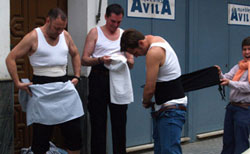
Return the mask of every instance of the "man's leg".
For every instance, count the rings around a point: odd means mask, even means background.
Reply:
[[[90,76],[89,77],[89,97],[88,108],[90,116],[91,130],[91,154],[106,154],[106,143],[107,123],[107,105],[110,100],[109,87],[109,76],[105,75],[101,73],[97,73],[91,72]]]
[[[61,124],[59,124],[59,125],[61,129],[62,135],[63,135],[65,139],[65,143],[67,150],[69,154],[80,154],[80,150],[82,147],[82,140],[81,119],[79,118],[75,119],[74,119]]]
[[[235,146],[235,142],[234,125],[233,117],[234,113],[233,108],[235,108],[231,105],[228,105],[226,108],[226,112],[224,122],[224,126],[223,143],[223,148],[221,154],[234,154]]]
[[[51,138],[54,126],[48,125],[46,125],[35,123],[32,126],[33,130],[33,134],[32,145],[31,150],[36,154],[44,154],[48,151],[50,146],[49,142]]]
[[[110,103],[109,106],[111,118],[112,132],[113,150],[113,154],[126,154],[126,128],[127,114],[126,116],[127,108],[128,104],[124,105],[119,105]]]
[[[185,122],[185,117],[186,111],[178,110],[174,109],[172,110],[166,111],[161,113],[159,116],[159,134],[160,138],[161,154],[181,154],[182,152],[180,142],[181,144],[181,136],[182,128]]]
[[[99,102],[94,101],[96,102],[89,102],[88,106],[89,106],[90,119],[91,125],[91,154],[106,154],[106,142],[107,124],[107,106],[104,102],[97,104],[95,104]]]
[[[249,148],[249,139],[248,141],[249,136],[250,120],[250,109],[246,109],[238,107],[234,107],[236,108],[236,111],[234,117],[234,128],[235,146],[235,150],[234,154],[240,154]]]
[[[159,122],[157,118],[153,117],[153,132],[154,146],[154,154],[161,154],[160,138],[159,133]]]

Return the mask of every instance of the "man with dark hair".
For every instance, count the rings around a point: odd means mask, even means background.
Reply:
[[[182,152],[180,144],[181,133],[185,120],[186,109],[187,101],[187,97],[185,96],[183,87],[180,78],[181,74],[181,70],[178,59],[173,49],[166,40],[161,37],[157,36],[149,35],[144,36],[143,34],[138,31],[134,29],[129,29],[123,32],[121,39],[121,50],[129,53],[135,56],[146,56],[146,83],[144,88],[143,97],[142,103],[145,108],[152,107],[156,110],[152,112],[153,122],[154,154],[181,154]],[[155,105],[151,100],[154,94],[155,98]]]
[[[226,107],[226,111],[224,123],[223,145],[223,149],[221,154],[242,154],[245,150],[249,148],[249,143],[250,119],[250,62],[250,37],[246,37],[242,42],[242,51],[243,59],[231,69],[228,73],[224,74],[224,76],[221,72],[221,85],[229,86],[231,90],[229,98],[230,102]],[[220,67],[219,68],[220,71]]]
[[[48,17],[52,20],[57,18],[58,16],[59,14],[61,19],[61,20],[66,21],[67,19],[67,17],[65,13],[59,8],[55,8],[51,9],[48,13]]]
[[[65,30],[64,30],[67,24],[67,19],[62,10],[57,8],[51,10],[46,19],[46,23],[42,26],[35,29],[28,33],[15,47],[9,54],[5,61],[9,72],[17,88],[24,90],[30,95],[28,99],[27,107],[22,109],[26,111],[27,121],[27,125],[33,124],[33,136],[31,150],[36,154],[45,154],[49,149],[49,142],[55,125],[59,126],[66,142],[66,147],[69,154],[79,154],[82,145],[80,117],[84,114],[81,100],[74,86],[77,84],[80,76],[80,69],[81,65],[78,50],[73,41],[69,33]],[[33,77],[32,82],[28,83],[20,82],[17,70],[16,59],[23,57],[23,56],[28,55],[33,69]],[[72,63],[75,75],[71,81],[68,81],[68,77],[66,75],[66,70],[68,55],[69,53],[72,59]]]
[[[107,7],[105,16],[106,24],[102,26],[91,29],[87,36],[81,61],[83,66],[93,66],[89,78],[89,97],[88,107],[90,115],[91,127],[91,154],[106,154],[107,113],[107,107],[109,107],[111,119],[112,130],[113,152],[115,154],[126,154],[126,123],[127,117],[126,115],[128,104],[132,102],[133,98],[129,97],[132,90],[126,91],[131,88],[131,81],[127,80],[124,76],[119,76],[120,83],[112,85],[113,81],[112,79],[110,66],[117,62],[118,57],[124,60],[126,66],[121,68],[132,67],[134,62],[133,55],[121,53],[120,48],[120,38],[123,32],[123,30],[119,27],[124,14],[123,8],[118,4],[112,4]],[[118,85],[127,85],[124,87],[118,87],[119,91],[114,87]],[[127,76],[130,79],[129,69]],[[122,71],[120,67],[117,71]]]

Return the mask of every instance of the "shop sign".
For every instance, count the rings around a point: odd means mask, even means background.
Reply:
[[[127,13],[128,17],[150,18],[167,19],[171,20],[175,20],[175,0],[127,0]]]
[[[250,13],[250,6],[242,5],[232,4],[228,4],[228,24],[243,25],[250,25],[250,19],[249,21]]]

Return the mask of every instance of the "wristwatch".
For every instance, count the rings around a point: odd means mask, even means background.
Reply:
[[[76,78],[79,82],[81,79],[81,78],[77,76],[73,76],[73,78]]]

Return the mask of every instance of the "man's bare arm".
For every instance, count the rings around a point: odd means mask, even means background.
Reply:
[[[9,54],[6,59],[6,65],[9,72],[17,88],[23,89],[30,93],[27,86],[33,83],[23,83],[19,81],[19,77],[18,77],[16,61],[17,59],[29,54],[29,55],[32,54],[37,46],[37,35],[35,31],[34,30],[32,31],[26,35],[24,37],[14,48]]]
[[[72,38],[68,32],[64,31],[66,38],[68,42],[69,52],[71,56],[72,60],[72,63],[74,74],[76,77],[80,77],[81,68],[81,64],[79,52]],[[78,82],[78,79],[77,78],[74,78],[73,77],[72,82],[75,86]]]
[[[81,58],[81,64],[84,66],[93,66],[98,64],[104,61],[102,60],[104,59],[92,58],[91,56],[94,51],[94,50],[96,43],[98,35],[97,33],[97,29],[96,28],[92,28],[94,29],[91,29],[86,38],[84,47],[83,52],[83,54]]]
[[[134,56],[131,54],[127,52],[125,52],[125,57],[126,55],[128,65],[130,69],[132,69],[134,65]]]
[[[159,70],[160,64],[164,55],[163,56],[164,52],[163,49],[155,47],[149,50],[146,56],[146,83],[144,89],[143,96],[143,100],[144,106],[148,103],[150,103],[155,91],[155,88],[158,74]]]

